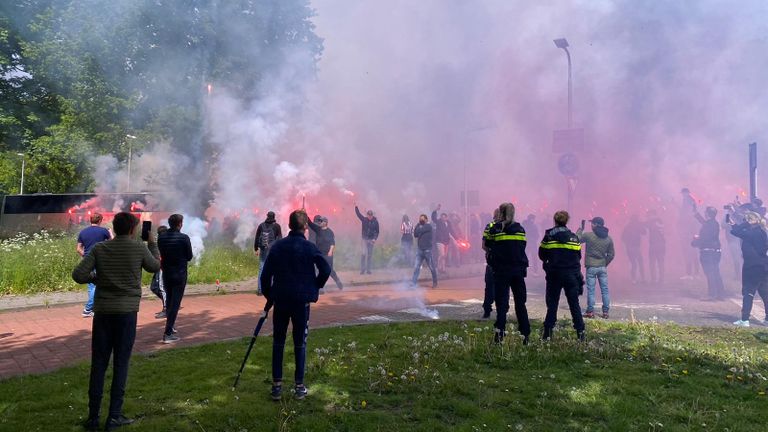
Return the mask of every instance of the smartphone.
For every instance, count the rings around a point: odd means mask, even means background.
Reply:
[[[142,223],[141,240],[146,241],[148,242],[152,227],[152,222],[150,221],[143,221]]]

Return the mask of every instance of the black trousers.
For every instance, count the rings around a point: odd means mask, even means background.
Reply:
[[[569,306],[574,328],[578,333],[583,332],[585,328],[579,302],[580,279],[578,271],[548,271],[546,275],[546,291],[545,295],[546,301],[547,311],[544,323],[545,329],[552,329],[556,324],[561,290],[564,292]]]
[[[742,267],[742,292],[743,300],[741,318],[743,320],[749,320],[753,305],[754,296],[758,292],[763,302],[765,309],[765,318],[768,319],[768,272],[762,267],[750,267],[752,268]]]
[[[725,290],[719,267],[721,258],[721,252],[712,250],[700,250],[700,260],[703,271],[707,279],[708,291],[708,295],[712,298],[721,298],[725,296]]]
[[[292,325],[292,333],[294,345],[295,363],[295,384],[303,384],[304,378],[306,355],[306,341],[308,334],[308,324],[310,312],[310,303],[296,303],[280,304],[275,303],[273,315],[273,341],[272,374],[274,382],[282,381],[284,348],[287,336],[287,332],[289,321]]]
[[[665,250],[657,250],[649,249],[649,270],[650,274],[651,282],[659,284],[663,284],[664,280],[665,268]]]
[[[487,264],[485,269],[484,284],[485,282],[484,297],[483,308],[484,312],[489,313],[492,311],[495,294],[493,277],[493,273],[491,267]]]
[[[530,324],[527,309],[525,304],[527,295],[525,281],[523,274],[513,274],[493,272],[493,281],[495,296],[495,302],[497,311],[496,320],[494,327],[503,333],[506,326],[506,316],[509,309],[509,294],[511,289],[514,301],[515,311],[518,324],[518,329],[523,336],[530,336]]]
[[[331,272],[330,276],[334,281],[336,283],[337,287],[341,288],[343,286],[342,282],[333,268],[334,257],[333,256],[329,256],[326,254],[322,255],[331,268]]]
[[[98,417],[100,410],[106,371],[109,365],[110,358],[114,353],[113,364],[113,372],[110,395],[109,417],[121,416],[130,358],[136,335],[137,316],[136,312],[124,314],[107,314],[96,312],[93,318],[92,327],[92,351],[89,386],[89,417]]]
[[[187,280],[187,275],[185,274],[181,277],[166,277],[166,272],[163,272],[164,287],[166,291],[166,324],[164,334],[170,336],[174,327],[181,304],[185,289]]]

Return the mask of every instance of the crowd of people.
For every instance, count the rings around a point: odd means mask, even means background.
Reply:
[[[93,318],[92,353],[89,388],[89,415],[85,428],[92,430],[98,428],[104,380],[110,357],[114,357],[107,430],[133,422],[121,413],[128,365],[136,333],[142,269],[154,274],[150,288],[160,299],[163,309],[154,316],[165,321],[162,343],[172,343],[179,340],[175,326],[187,282],[188,263],[193,259],[190,238],[182,232],[183,216],[177,213],[168,217],[168,225],[157,228],[157,241],[151,232],[141,234],[143,242],[134,237],[140,221],[130,213],[117,213],[112,222],[114,233],[100,226],[104,218],[97,212],[90,217],[91,225],[79,233],[76,250],[83,257],[71,275],[76,282],[88,285],[89,296],[82,315]],[[533,213],[520,222],[515,219],[515,206],[507,201],[498,207],[483,230],[479,220],[485,216],[471,215],[468,232],[481,236],[486,265],[483,318],[489,318],[495,305],[494,342],[504,341],[510,301],[514,302],[517,327],[524,345],[529,343],[531,329],[526,303],[528,270],[545,273],[545,314],[541,339],[553,337],[561,295],[565,296],[578,340],[586,339],[585,318],[596,318],[596,289],[599,285],[602,303],[600,317],[608,320],[610,312],[608,269],[616,257],[614,243],[603,217],[592,217],[589,232],[584,219],[576,232],[568,229],[569,213],[563,210],[554,213],[552,226],[541,235]],[[296,367],[294,395],[301,399],[308,393],[303,381],[310,304],[317,301],[329,277],[342,289],[343,283],[333,268],[336,237],[325,216],[316,215],[311,221],[303,209],[289,214],[289,233],[285,239],[272,211],[257,228],[254,245],[260,268],[258,291],[274,308],[274,329],[271,397],[278,401],[282,396],[282,363],[288,325],[292,324]],[[764,207],[757,198],[746,204],[736,202],[726,205],[723,224],[718,223],[718,210],[710,205],[699,213],[699,203],[688,189],[683,189],[678,224],[685,265],[683,279],[696,278],[699,267],[706,278],[709,299],[721,299],[726,294],[720,270],[722,228],[730,247],[739,246],[742,284],[742,314],[734,324],[748,328],[755,294],[762,296],[768,323],[768,239]],[[400,224],[400,257],[414,265],[411,285],[416,286],[423,264],[429,268],[434,289],[454,256],[451,251],[462,237],[459,222],[437,206],[429,216],[421,213],[415,226],[405,214]],[[630,266],[632,284],[647,283],[641,243],[647,235],[650,283],[663,284],[666,241],[662,219],[651,209],[643,220],[633,214],[620,235]],[[361,224],[360,274],[372,273],[372,255],[381,230],[372,209],[363,213],[355,205],[355,213]],[[583,314],[579,300],[587,286],[586,309]],[[691,251],[698,252],[698,260],[694,259]]]

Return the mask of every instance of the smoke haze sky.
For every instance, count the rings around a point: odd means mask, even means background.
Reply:
[[[573,124],[585,129],[586,148],[578,153],[581,167],[573,207],[576,218],[604,215],[609,225],[621,225],[628,214],[655,208],[663,211],[677,204],[681,187],[689,187],[703,204],[719,206],[748,188],[747,143],[768,138],[765,73],[768,68],[768,5],[758,0],[733,4],[715,1],[601,1],[535,2],[432,0],[411,1],[399,0],[375,1],[313,0],[315,32],[325,41],[316,76],[307,72],[313,55],[295,47],[283,56],[284,63],[262,79],[259,98],[245,97],[215,81],[206,105],[208,132],[217,157],[213,171],[214,199],[204,216],[211,220],[237,215],[236,243],[246,245],[268,209],[276,210],[280,221],[306,197],[309,212],[329,214],[334,230],[358,231],[351,204],[355,200],[378,213],[383,232],[396,231],[402,212],[414,217],[439,202],[445,209],[460,211],[459,195],[466,177],[467,189],[480,191],[480,205],[470,212],[488,212],[502,201],[516,202],[519,217],[537,211],[541,222],[566,204],[566,181],[557,171],[557,155],[552,153],[552,131],[567,127],[567,66],[565,54],[552,43],[554,38],[567,37],[573,57]],[[198,161],[178,165],[185,172],[204,165]],[[768,150],[759,148],[759,166],[766,166]],[[231,42],[234,46],[250,39],[245,33]]]

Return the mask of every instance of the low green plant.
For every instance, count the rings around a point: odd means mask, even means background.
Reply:
[[[306,381],[311,393],[303,402],[290,398],[293,372],[289,342],[287,348],[283,401],[276,403],[269,401],[271,338],[259,337],[237,391],[230,390],[249,339],[219,343],[133,357],[124,412],[140,420],[129,429],[139,431],[249,431],[264,430],[325,431],[330,430],[353,431],[407,430],[412,431],[763,431],[768,417],[766,387],[768,349],[764,331],[681,327],[670,325],[590,322],[587,343],[577,341],[567,322],[561,322],[551,342],[533,340],[527,347],[511,332],[502,345],[491,344],[492,332],[487,322],[437,322],[360,326],[315,330],[310,333]],[[0,430],[77,430],[87,411],[88,363],[49,374],[14,378],[0,382]]]
[[[72,280],[71,273],[81,258],[76,252],[76,234],[42,231],[34,234],[19,233],[14,237],[0,241],[0,295],[15,294],[27,294],[84,289]],[[249,253],[229,244],[209,242],[198,263],[190,264],[188,284],[238,281],[258,276],[258,259]],[[145,272],[143,280],[144,284],[150,283],[151,275]]]

